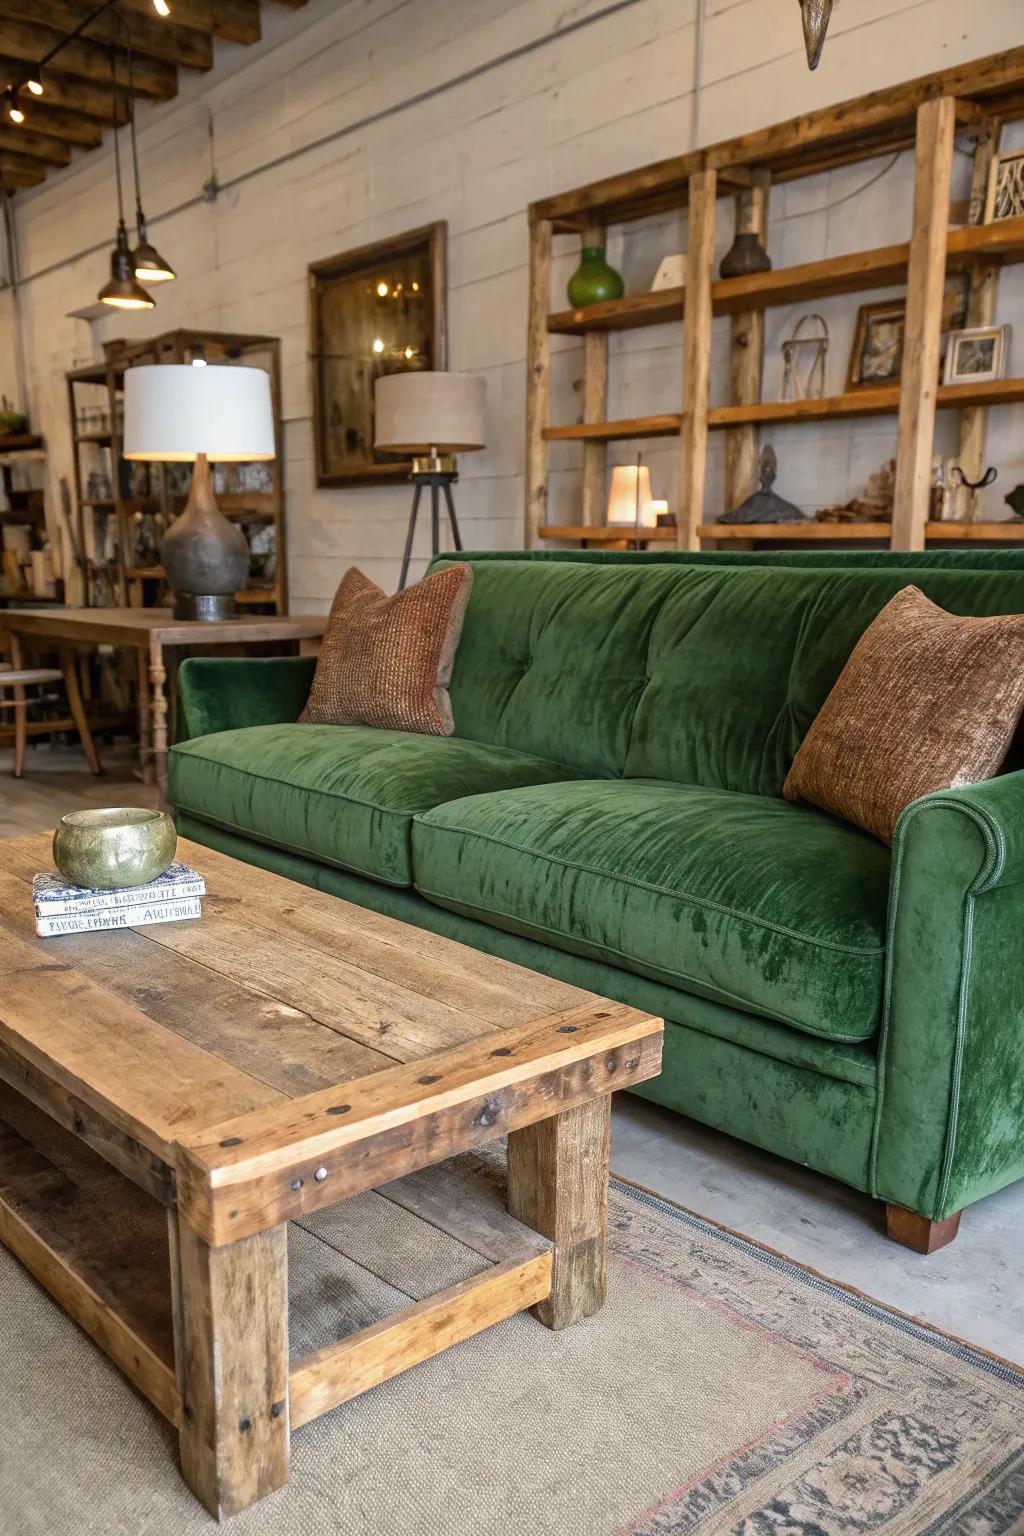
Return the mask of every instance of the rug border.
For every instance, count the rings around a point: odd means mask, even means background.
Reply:
[[[920,1340],[984,1371],[1024,1391],[1024,1367],[948,1332],[933,1324],[879,1301],[856,1288],[803,1264],[731,1227],[699,1214],[666,1196],[613,1171],[610,1175],[614,1183],[639,1203],[652,1206],[697,1231],[716,1236],[736,1247],[768,1268],[797,1280],[815,1290],[834,1294],[837,1300],[859,1312]]]

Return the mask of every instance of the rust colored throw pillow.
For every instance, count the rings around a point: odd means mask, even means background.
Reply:
[[[471,566],[459,563],[433,573],[418,584],[390,597],[353,566],[343,576],[333,601],[308,701],[299,719],[303,723],[358,725],[444,736],[452,735],[454,724],[448,687],[473,579]]]
[[[783,788],[786,799],[806,801],[862,827],[890,844],[899,814],[908,803],[929,792],[983,781],[994,776],[1005,758],[1024,704],[1024,616],[964,617],[950,614],[932,603],[917,587],[909,586],[895,595],[863,633],[795,756]]]

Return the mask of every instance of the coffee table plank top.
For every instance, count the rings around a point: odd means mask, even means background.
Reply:
[[[342,1142],[362,1123],[376,1134],[390,1105],[402,1119],[413,1102],[432,1098],[422,1072],[392,1070],[445,1055],[466,1082],[489,1080],[480,1047],[495,1033],[509,1030],[523,1041],[522,1070],[538,1069],[553,1051],[564,1064],[573,1059],[569,1041],[556,1033],[561,1016],[598,1014],[597,1031],[621,1036],[624,1025],[639,1023],[637,1037],[652,1033],[649,1016],[250,866],[182,839],[178,855],[205,874],[208,890],[201,920],[40,940],[35,938],[30,887],[32,874],[53,867],[46,835],[0,841],[0,1046],[72,1091],[140,1145],[172,1163],[177,1143],[195,1144],[198,1160],[208,1160],[204,1132],[288,1100],[303,1099],[296,1116],[273,1117],[269,1131],[282,1166],[281,1137],[292,1137],[317,1113],[316,1092],[336,1102],[336,1088],[367,1079]]]

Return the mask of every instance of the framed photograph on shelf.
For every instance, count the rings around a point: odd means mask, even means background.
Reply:
[[[859,311],[848,372],[847,390],[893,385],[899,382],[902,364],[905,329],[905,300],[891,300],[862,306]]]
[[[375,452],[374,388],[378,377],[396,372],[442,370],[447,367],[446,322],[446,222],[437,222],[309,266],[310,345],[317,486],[322,487],[398,482],[408,477],[410,463],[399,456]]]
[[[994,155],[990,171],[984,220],[986,224],[1024,215],[1024,150]]]
[[[1005,376],[1008,361],[1010,326],[1004,325],[954,330],[950,335],[947,349],[943,382],[947,384],[963,384],[995,381]]]

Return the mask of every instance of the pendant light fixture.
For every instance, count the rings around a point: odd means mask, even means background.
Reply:
[[[98,300],[114,308],[124,310],[140,310],[153,308],[155,302],[136,279],[124,216],[123,196],[118,133],[118,101],[115,50],[111,48],[111,66],[114,101],[114,155],[117,192],[118,220],[115,246],[111,256],[111,277],[98,294]]]
[[[144,282],[153,283],[173,281],[177,274],[149,240],[145,216],[142,205],[134,113],[132,54],[129,46],[128,55],[129,106],[129,122],[136,205],[136,216],[138,243],[132,254],[133,271],[136,278]]]

